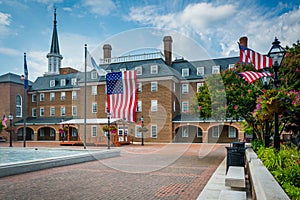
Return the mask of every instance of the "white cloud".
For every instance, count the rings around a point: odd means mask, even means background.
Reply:
[[[20,51],[16,49],[1,47],[0,48],[0,54],[2,54],[10,56],[16,56],[20,54]]]
[[[0,26],[9,26],[11,21],[11,15],[9,14],[0,12]]]
[[[280,4],[275,8],[265,8],[250,1],[242,2],[234,2],[226,3],[229,1],[214,1],[210,3],[202,3],[190,4],[180,11],[176,12],[171,12],[161,15],[159,7],[151,5],[143,8],[137,7],[131,8],[129,15],[126,20],[136,21],[144,25],[149,25],[161,28],[176,30],[184,34],[197,40],[209,53],[212,57],[229,56],[238,56],[238,47],[237,42],[241,36],[247,36],[249,40],[248,46],[262,53],[267,53],[275,36],[282,40],[282,46],[295,42],[299,39],[300,25],[299,17],[300,15],[300,7],[293,10],[280,16],[276,16],[287,7]]]
[[[102,16],[110,14],[115,8],[116,10],[116,6],[112,0],[83,0],[81,4],[91,10],[89,11],[97,15],[102,15]]]

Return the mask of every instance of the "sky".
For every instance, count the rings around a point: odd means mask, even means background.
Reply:
[[[63,58],[61,67],[71,67],[81,71],[84,71],[84,47],[86,43],[88,49],[98,64],[103,56],[102,46],[109,43],[112,47],[112,57],[151,52],[159,50],[163,52],[163,37],[169,35],[173,37],[173,58],[182,57],[190,61],[235,56],[240,56],[237,43],[241,36],[248,36],[248,47],[263,54],[267,54],[276,36],[283,47],[290,46],[300,40],[300,0],[279,1],[273,0],[214,0],[210,1],[188,0],[0,0],[0,76],[10,72],[20,75],[24,73],[24,51],[27,55],[27,63],[29,74],[29,80],[33,81],[39,76],[43,76],[48,69],[46,56],[49,52],[52,37],[54,14],[54,6],[57,10],[57,26],[60,49]]]

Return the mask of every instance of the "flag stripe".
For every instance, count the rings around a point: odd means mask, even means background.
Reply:
[[[136,73],[136,71],[125,71],[123,72],[114,72],[106,74],[107,90],[107,98],[108,112],[110,112],[113,118],[119,118],[134,122],[136,121],[136,116],[137,96]],[[120,79],[117,73],[123,73]],[[123,91],[118,91],[121,87]]]
[[[242,72],[238,73],[244,80],[251,84],[255,81],[263,77],[270,76],[271,76],[273,75],[269,72],[261,72],[245,71],[247,72]]]
[[[260,69],[272,67],[272,60],[270,57],[263,55],[259,54],[259,53],[252,50],[246,47],[244,47],[239,44],[240,52],[240,60],[241,62],[250,63],[256,68],[254,69],[260,70]]]

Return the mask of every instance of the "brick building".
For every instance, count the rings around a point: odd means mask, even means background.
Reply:
[[[103,45],[103,58],[98,65],[107,71],[137,70],[138,102],[136,117],[138,119],[136,123],[129,123],[123,119],[109,119],[117,127],[116,140],[123,141],[129,136],[135,141],[141,141],[142,134],[145,142],[202,142],[206,143],[239,141],[244,138],[244,133],[240,124],[229,120],[222,121],[206,120],[189,114],[190,106],[193,102],[197,88],[202,86],[207,76],[211,74],[217,74],[221,71],[230,67],[239,61],[239,57],[222,58],[209,60],[189,61],[182,59],[172,60],[172,45],[173,41],[171,36],[165,36],[163,40],[164,46],[164,53],[159,52],[111,58],[112,47],[108,44]],[[54,26],[50,51],[47,55],[48,61],[48,71],[42,76],[37,78],[30,86],[26,94],[27,101],[26,108],[27,115],[26,122],[26,140],[46,140],[59,141],[63,140],[74,141],[86,141],[87,144],[106,143],[107,137],[102,129],[108,122],[106,111],[106,87],[105,76],[99,75],[95,69],[84,73],[71,68],[61,68],[62,55],[59,50],[59,44],[56,26],[56,11],[54,17]],[[10,112],[15,115],[14,124],[17,129],[15,139],[22,140],[24,123],[22,112],[16,116],[18,106],[14,102],[18,95],[22,96],[24,89],[20,81],[16,85],[12,82],[6,83],[0,82],[1,87],[8,85],[19,89],[4,91],[10,94],[1,108],[6,112]],[[143,135],[140,131],[142,116],[144,120],[143,125],[148,129]],[[12,77],[17,75],[8,74]],[[86,100],[86,108],[84,103]]]

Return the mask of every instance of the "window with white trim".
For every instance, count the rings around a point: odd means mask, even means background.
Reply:
[[[212,137],[215,138],[219,138],[219,133],[220,135],[219,130],[219,126],[215,126],[213,127],[212,128]]]
[[[157,82],[151,82],[151,92],[156,92],[157,90]]]
[[[97,113],[97,103],[92,103],[92,113]]]
[[[40,101],[43,102],[45,98],[45,94],[44,93],[40,93]]]
[[[136,74],[137,75],[142,75],[142,67],[140,66],[136,67],[135,66]]]
[[[187,101],[183,101],[182,104],[182,113],[187,113],[189,110],[189,102]]]
[[[16,98],[16,117],[22,117],[22,97],[19,95],[17,95]]]
[[[50,116],[54,116],[55,114],[55,107],[50,107]]]
[[[72,91],[72,100],[76,100],[77,98],[77,91]]]
[[[72,106],[72,116],[77,116],[77,106]]]
[[[66,115],[66,111],[65,106],[61,106],[61,116],[65,116]]]
[[[142,101],[138,100],[137,103],[137,111],[135,112],[141,112],[142,110]]]
[[[220,72],[220,66],[218,65],[216,66],[212,66],[212,74],[219,74]]]
[[[174,100],[173,102],[173,112],[177,111],[176,110],[176,104]]]
[[[50,93],[50,101],[54,101],[55,99],[55,93]]]
[[[77,86],[77,78],[72,78],[71,81],[71,85],[75,86],[76,84]]]
[[[92,71],[91,74],[91,79],[97,79],[98,77],[97,71]]]
[[[151,111],[157,111],[157,100],[151,100]]]
[[[61,92],[61,100],[65,100],[66,98],[66,92]]]
[[[97,135],[97,126],[91,126],[91,137],[96,137]]]
[[[197,133],[197,137],[202,138],[203,136],[202,129],[198,128],[196,129],[198,129]]]
[[[197,76],[204,76],[205,75],[204,68],[205,67],[197,67]]]
[[[229,126],[228,129],[228,138],[236,138],[237,130],[235,127],[231,126]]]
[[[233,69],[235,66],[235,64],[228,64],[228,69]]]
[[[37,100],[37,95],[36,94],[32,94],[32,102],[36,102]]]
[[[185,138],[189,137],[188,128],[187,127],[183,127],[182,130],[182,137]]]
[[[158,65],[151,65],[151,74],[157,74],[158,72]]]
[[[54,87],[55,85],[55,80],[50,80],[50,87]]]
[[[32,108],[32,117],[36,117],[37,115],[36,108]]]
[[[157,138],[157,125],[151,125],[151,138]]]
[[[197,84],[197,92],[199,92],[200,88],[204,86],[204,82],[200,82],[198,83]]]
[[[92,94],[93,96],[97,95],[97,86],[92,86]]]
[[[40,116],[44,116],[44,107],[41,107],[40,110]]]
[[[182,94],[187,94],[189,91],[189,84],[182,84]]]
[[[143,132],[139,131],[142,127],[138,125],[136,126],[135,127],[135,137],[137,138],[141,138],[142,137],[142,133]]]
[[[138,93],[141,93],[142,91],[142,83],[137,83],[137,87],[138,85],[137,89]]]
[[[60,85],[63,86],[67,85],[66,84],[66,79],[61,79],[60,81]]]
[[[182,71],[182,77],[188,77],[189,75],[189,68],[183,68]]]

